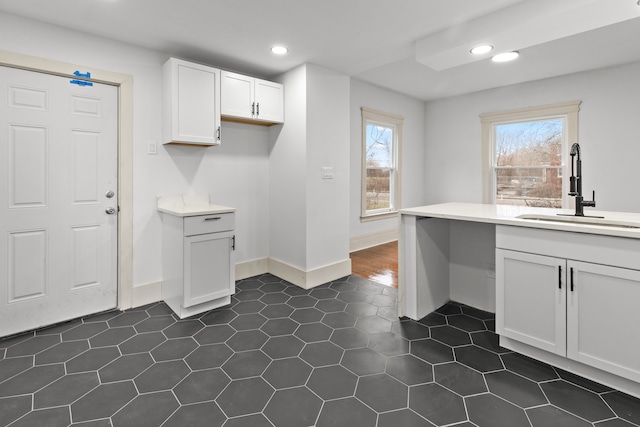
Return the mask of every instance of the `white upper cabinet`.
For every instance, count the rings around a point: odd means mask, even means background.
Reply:
[[[163,65],[163,144],[173,143],[209,146],[220,144],[220,70],[215,68],[172,58]]]
[[[248,123],[275,124],[284,122],[284,88],[282,84],[259,79],[232,72],[221,71],[221,113],[224,120],[237,121]]]

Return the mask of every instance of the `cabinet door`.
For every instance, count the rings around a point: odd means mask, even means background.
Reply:
[[[640,313],[637,306],[640,301],[640,271],[612,267],[588,263],[568,261],[568,280],[569,284],[567,308],[567,356],[581,362],[624,377],[636,382],[640,381]],[[573,291],[571,291],[571,278],[573,274]]]
[[[162,101],[171,104],[165,107],[169,117],[165,117],[166,125],[170,126],[164,137],[166,143],[174,142],[204,145],[216,145],[220,143],[220,70],[213,68],[172,58],[167,63],[163,71],[166,75],[164,84],[169,86],[165,88],[166,99]]]
[[[565,269],[566,261],[562,259],[506,250],[496,249],[496,333],[562,356],[566,356],[566,316]]]
[[[274,123],[284,123],[284,88],[282,84],[258,79],[255,79],[255,90],[256,112],[255,118],[258,120]]]
[[[232,250],[233,232],[223,232],[184,237],[184,296],[183,307],[188,307],[213,300],[233,294],[235,289],[235,266],[232,259]]]
[[[254,78],[231,72],[221,71],[221,115],[248,119],[252,119],[254,112]]]

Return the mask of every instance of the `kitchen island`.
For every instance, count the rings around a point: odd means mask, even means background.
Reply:
[[[448,203],[401,210],[400,215],[399,270],[399,314],[417,320],[451,300],[496,314],[496,329],[502,346],[633,394],[640,397],[640,315],[636,305],[640,298],[640,214],[630,213],[587,211],[584,217],[575,217],[570,210],[457,203]]]

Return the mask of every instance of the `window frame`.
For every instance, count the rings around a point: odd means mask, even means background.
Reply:
[[[499,112],[480,114],[482,129],[482,156],[483,186],[483,204],[496,204],[495,129],[497,125],[549,119],[563,119],[563,129],[562,162],[560,170],[563,177],[568,177],[567,169],[569,165],[569,153],[571,145],[578,141],[578,113],[580,109],[581,101],[567,102]],[[568,196],[569,186],[568,179],[562,179],[562,208],[568,209],[573,207],[574,199]]]
[[[375,110],[365,107],[361,107],[362,120],[361,137],[361,207],[360,218],[361,222],[383,219],[387,218],[396,217],[401,201],[401,174],[402,130],[404,118],[400,116]],[[390,177],[390,198],[391,208],[383,210],[367,211],[366,207],[367,183],[366,147],[367,129],[367,124],[377,124],[394,129],[393,142],[393,156],[394,164],[391,168]]]

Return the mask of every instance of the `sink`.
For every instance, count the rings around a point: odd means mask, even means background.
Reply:
[[[613,220],[605,218],[601,218],[573,216],[560,216],[537,214],[523,214],[515,217],[521,219],[560,223],[567,223],[585,225],[608,227],[632,229],[640,229],[640,223],[627,221]]]

